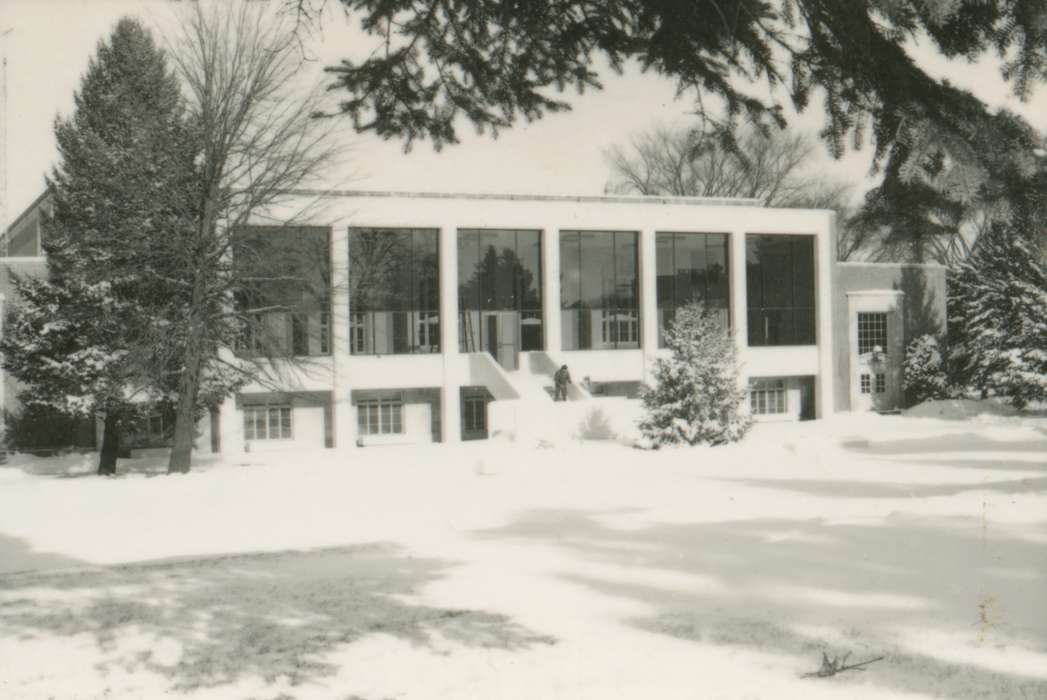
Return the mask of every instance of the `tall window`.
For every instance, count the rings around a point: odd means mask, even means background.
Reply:
[[[791,235],[748,235],[746,241],[746,255],[748,322],[748,344],[754,346],[809,345],[815,343],[814,237]]]
[[[659,347],[665,347],[665,330],[671,325],[677,309],[690,303],[695,302],[703,304],[707,311],[716,315],[724,329],[728,328],[729,312],[728,235],[724,234],[657,232],[656,237],[657,265],[657,296]]]
[[[244,440],[279,440],[292,438],[291,406],[262,405],[244,406]]]
[[[858,332],[858,354],[871,353],[878,346],[881,352],[887,353],[887,313],[869,313],[859,312],[857,316]]]
[[[358,415],[358,431],[360,435],[400,434],[404,433],[403,422],[403,403],[400,397],[365,400],[359,401],[357,405]]]
[[[616,231],[561,231],[560,239],[562,344],[564,350],[639,348],[639,329],[637,233]]]
[[[330,230],[318,227],[255,226],[237,227],[233,241],[233,259],[237,273],[236,308],[244,330],[239,349],[244,354],[275,357],[325,355],[330,353]]]
[[[353,354],[398,354],[439,352],[439,284],[438,229],[396,229],[354,228],[349,231],[350,263],[350,349]]]
[[[459,343],[461,352],[487,351],[511,369],[515,366],[516,352],[543,349],[543,336],[541,294],[541,251],[540,230],[480,229],[459,229],[458,234],[458,271]]]

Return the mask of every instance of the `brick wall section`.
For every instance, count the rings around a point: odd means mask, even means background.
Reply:
[[[899,290],[905,293],[903,304],[904,344],[924,333],[942,334],[946,327],[946,267],[933,264],[925,265],[878,263],[836,263],[833,270],[832,302],[834,346],[833,366],[835,377],[835,410],[850,410],[850,367],[849,352],[850,344],[847,293],[855,291],[880,290]]]

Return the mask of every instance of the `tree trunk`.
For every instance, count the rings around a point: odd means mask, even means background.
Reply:
[[[103,428],[103,437],[99,456],[98,475],[115,475],[119,449],[120,435],[119,419],[115,412],[110,410],[106,412]]]
[[[174,432],[168,468],[168,473],[189,473],[191,466],[191,454],[195,432],[195,407],[199,386],[201,359],[199,345],[191,335],[187,349],[185,369],[179,383],[178,402],[176,407]]]

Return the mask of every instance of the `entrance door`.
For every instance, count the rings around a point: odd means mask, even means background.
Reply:
[[[815,389],[815,378],[812,376],[799,377],[800,397],[800,412],[799,417],[801,421],[812,420],[816,418]]]
[[[513,312],[491,312],[484,314],[485,331],[483,337],[484,351],[490,353],[501,366],[508,371],[514,371],[517,367],[517,334],[516,329],[517,315]]]
[[[882,311],[878,310],[857,311],[854,316],[852,343],[852,410],[858,411],[879,410],[889,410],[897,407],[900,394],[900,331],[896,308]]]
[[[484,350],[488,352],[498,360],[498,314],[486,314],[486,326],[485,345]]]

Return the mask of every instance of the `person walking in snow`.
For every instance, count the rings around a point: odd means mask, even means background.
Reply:
[[[554,400],[558,401],[562,400],[567,401],[567,386],[572,383],[566,363],[554,374],[555,392]]]

